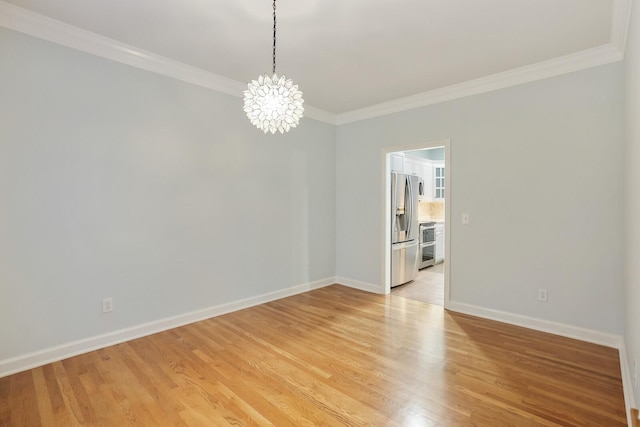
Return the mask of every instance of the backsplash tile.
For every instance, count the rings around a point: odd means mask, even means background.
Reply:
[[[445,208],[444,201],[438,201],[436,202],[432,202],[430,203],[431,207],[430,209],[431,215],[431,219],[433,219],[439,221],[444,221],[444,216]]]
[[[425,220],[444,221],[444,216],[445,208],[444,201],[440,201],[428,202],[420,201],[418,205],[419,217],[421,220]]]
[[[430,208],[430,204],[429,202],[419,201],[418,206],[418,218],[422,220],[425,220],[430,219],[431,215]]]

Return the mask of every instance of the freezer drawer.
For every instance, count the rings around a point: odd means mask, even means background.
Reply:
[[[408,282],[412,280],[417,276],[418,270],[418,244],[417,240],[412,240],[414,241],[392,244],[391,275],[391,288]]]

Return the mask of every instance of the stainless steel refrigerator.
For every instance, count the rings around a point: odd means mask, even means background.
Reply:
[[[391,217],[392,245],[391,268],[391,287],[397,286],[413,280],[417,276],[418,270],[418,251],[419,247],[418,240],[419,235],[417,195],[418,187],[418,177],[401,173],[391,172]]]

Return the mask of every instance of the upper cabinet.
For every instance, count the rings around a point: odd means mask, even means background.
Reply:
[[[422,176],[423,171],[422,170],[422,162],[419,160],[414,159],[406,157],[404,159],[404,173],[411,175],[415,175]]]
[[[401,152],[390,154],[391,168],[391,172],[398,172],[421,177],[423,181],[423,194],[419,195],[419,200],[428,202],[437,201],[442,201],[445,197],[445,168],[444,161],[440,160],[433,160],[416,157]]]
[[[400,172],[400,173],[404,172],[404,158],[403,154],[400,154],[395,153],[391,154],[391,171],[394,172]]]
[[[445,199],[445,169],[444,164],[438,163],[433,165],[433,187],[434,199]]]
[[[422,193],[419,197],[419,200],[424,201],[434,201],[434,187],[433,166],[431,160],[408,157],[404,157],[404,173],[419,176],[422,180]]]
[[[419,200],[426,201],[432,201],[434,197],[433,188],[433,167],[431,163],[427,161],[424,161],[422,167],[422,172],[421,176],[423,177],[424,187],[424,195]]]
[[[423,162],[418,159],[407,157],[405,157],[403,153],[393,153],[390,155],[391,159],[391,172],[398,172],[413,175],[423,176]]]

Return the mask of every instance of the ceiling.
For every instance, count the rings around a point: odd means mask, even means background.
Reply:
[[[610,44],[615,23],[616,0],[277,0],[277,72],[295,80],[304,94],[306,104],[337,115],[546,61]],[[246,82],[271,69],[272,27],[272,2],[267,0],[6,0],[12,4],[109,38],[239,82]]]

